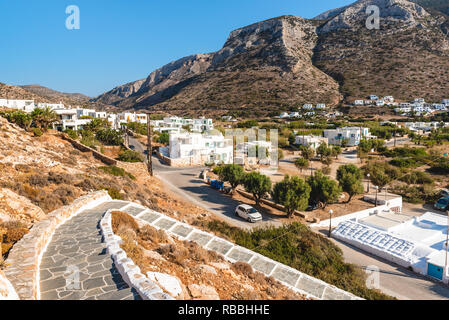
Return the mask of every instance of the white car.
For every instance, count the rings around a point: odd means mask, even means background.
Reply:
[[[255,223],[262,220],[262,216],[257,210],[250,206],[245,204],[237,206],[237,207],[235,211],[235,215],[240,217],[248,221],[248,222]]]

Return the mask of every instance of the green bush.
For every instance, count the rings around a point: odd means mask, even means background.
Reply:
[[[120,132],[113,129],[107,128],[106,129],[102,129],[97,132],[95,138],[99,141],[106,145],[110,145],[117,146],[121,145],[124,141],[124,140]]]
[[[430,171],[433,173],[440,174],[449,174],[449,159],[447,158],[441,158],[435,162],[429,170]]]
[[[415,159],[411,158],[396,158],[398,159],[394,159],[389,162],[392,165],[401,168],[415,168],[419,166],[419,164]]]
[[[70,129],[66,129],[65,132],[71,139],[76,140],[77,140],[79,136],[77,131]]]
[[[122,168],[115,166],[103,166],[98,168],[106,173],[116,176],[127,176],[133,180],[137,179],[130,173],[126,171]]]
[[[32,131],[35,137],[39,137],[43,135],[43,133],[41,129],[39,128],[33,128]]]
[[[107,188],[106,189],[110,197],[115,200],[124,200],[124,198],[123,196],[118,189],[111,187]]]
[[[135,151],[131,150],[127,150],[120,153],[118,159],[119,161],[135,163],[136,162],[142,162],[144,161],[144,157],[139,153]]]
[[[430,175],[424,172],[418,171],[414,171],[401,178],[400,180],[407,183],[408,184],[433,184],[434,180],[430,177]]]
[[[240,245],[293,268],[350,292],[362,298],[375,300],[394,299],[378,291],[366,288],[366,274],[355,266],[345,263],[341,249],[323,236],[312,231],[306,226],[297,222],[280,227],[269,227],[252,231],[245,231],[239,228],[232,227],[223,222],[217,221],[204,222],[207,229],[227,237]]]

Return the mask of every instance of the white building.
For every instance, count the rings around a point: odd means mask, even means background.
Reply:
[[[328,138],[317,136],[305,136],[298,135],[295,139],[295,143],[298,145],[302,145],[313,148],[314,149],[318,148],[321,144],[322,143],[328,144],[329,143]]]
[[[394,97],[392,96],[384,96],[382,100],[387,103],[394,103],[395,101]]]
[[[382,100],[377,100],[376,102],[376,106],[385,106],[385,102]]]
[[[355,100],[354,103],[354,105],[359,106],[363,106],[364,104],[364,100]]]
[[[286,112],[282,112],[279,117],[280,118],[289,118],[289,114]]]
[[[369,98],[370,100],[374,101],[379,99],[377,95],[370,95]]]
[[[317,109],[321,110],[326,109],[326,104],[320,103],[316,105],[316,109]]]
[[[5,99],[0,99],[0,107],[6,107],[4,108],[14,109],[26,112],[28,113],[33,111],[36,107],[34,101],[35,100],[25,100]]]
[[[166,117],[162,120],[151,121],[151,123],[154,127],[156,131],[161,131],[180,132],[183,127],[189,127],[192,132],[200,133],[210,131],[214,129],[213,119],[203,117],[195,119],[183,118],[175,116],[169,116],[171,117]]]
[[[448,107],[449,107],[449,99],[444,99],[442,100],[442,104],[443,104]]]
[[[302,116],[298,113],[300,112],[291,112],[289,115],[290,118],[298,118]]]
[[[311,104],[304,104],[303,107],[304,110],[312,110],[313,109],[313,105]]]
[[[162,148],[161,152],[166,154],[170,159],[173,166],[188,166],[203,165],[210,162],[228,164],[233,162],[233,143],[232,139],[225,139],[222,134],[214,135],[210,134],[190,133],[184,132],[186,133],[172,134],[170,136],[168,150]]]
[[[372,139],[377,137],[372,136],[368,128],[352,127],[345,127],[337,129],[329,130],[324,130],[323,136],[328,139],[328,143],[331,145],[341,145],[343,139],[347,140],[346,146],[355,146],[359,145],[362,139]]]
[[[37,107],[41,109],[48,108],[49,108],[53,110],[58,109],[65,109],[65,105],[62,103],[57,104],[49,103],[39,103],[38,102]]]
[[[117,120],[119,124],[121,124],[135,122],[143,124],[147,124],[147,114],[143,113],[129,112],[125,112],[117,114]]]

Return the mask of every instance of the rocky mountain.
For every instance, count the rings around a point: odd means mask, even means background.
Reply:
[[[151,73],[136,93],[114,103],[120,109],[136,108],[168,111],[172,113],[222,113],[228,110],[244,110],[252,112],[269,112],[276,109],[298,106],[308,101],[315,103],[337,104],[341,98],[336,81],[321,71],[312,64],[313,49],[318,39],[316,31],[318,26],[316,22],[292,16],[284,16],[255,24],[233,31],[222,49],[214,53],[194,55],[171,63]],[[116,96],[107,98],[103,95],[93,101],[115,100]]]
[[[293,109],[307,102],[336,105],[343,101],[349,102],[356,98],[363,98],[372,93],[380,95],[392,95],[404,101],[420,95],[430,101],[438,101],[449,94],[449,83],[444,80],[449,72],[449,23],[444,13],[448,6],[447,1],[433,0],[359,0],[351,5],[326,12],[311,20],[293,16],[284,16],[264,21],[233,31],[221,50],[213,53],[193,55],[171,63],[151,73],[147,79],[116,88],[92,101],[111,104],[120,109],[147,109],[182,114],[222,114],[229,110],[239,110],[246,115],[254,115]],[[366,27],[368,17],[367,8],[371,4],[380,8],[380,28],[371,30]]]
[[[65,104],[72,105],[79,105],[87,103],[90,99],[90,97],[84,95],[79,93],[65,93],[57,91],[38,85],[24,85],[20,87],[25,90],[40,96],[56,103],[61,102]]]
[[[339,82],[341,91],[347,101],[351,101],[356,98],[362,98],[371,93],[382,95],[393,95],[399,99],[408,100],[414,97],[421,96],[430,101],[439,101],[445,96],[449,94],[449,84],[443,80],[449,72],[449,39],[447,29],[447,20],[441,15],[435,13],[431,14],[418,4],[405,0],[360,0],[322,24],[319,29],[320,39],[315,49],[314,64]],[[368,5],[377,5],[380,10],[380,29],[369,30],[366,26],[366,9]]]

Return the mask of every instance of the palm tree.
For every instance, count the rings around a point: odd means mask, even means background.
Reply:
[[[54,123],[59,121],[59,118],[55,111],[53,110],[49,107],[44,107],[46,108],[38,108],[34,109],[31,115],[36,126],[41,128],[45,131],[47,131],[49,126],[53,124]]]

